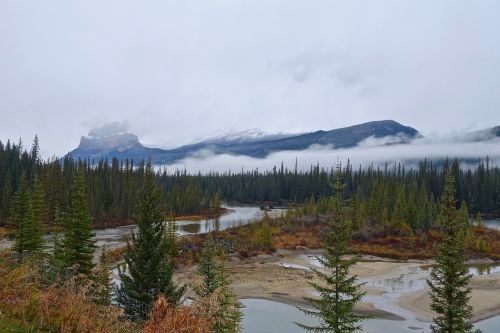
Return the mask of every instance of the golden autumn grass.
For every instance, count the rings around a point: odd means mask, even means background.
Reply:
[[[169,306],[168,302],[164,297],[160,297],[153,308],[149,321],[145,324],[144,331],[146,333],[173,332],[180,333],[207,333],[211,331],[211,322],[207,312],[201,306],[184,306],[177,308],[173,308]]]
[[[0,266],[0,311],[0,328],[6,332],[51,332],[70,333],[77,332],[88,333],[101,332],[118,333],[137,332],[136,327],[120,317],[122,311],[115,307],[110,307],[93,303],[90,298],[82,288],[76,288],[70,281],[60,286],[43,286],[34,264],[25,264],[17,266],[10,266],[3,257]]]
[[[61,284],[56,284],[44,286],[38,271],[33,263],[15,265],[8,263],[6,255],[2,254],[0,260],[0,326],[0,332],[17,332],[100,333],[136,333],[143,332],[147,333],[166,332],[193,333],[207,333],[211,331],[213,309],[217,309],[209,303],[193,306],[184,306],[177,308],[170,307],[164,297],[160,297],[155,304],[149,320],[142,325],[132,323],[122,316],[122,311],[119,307],[95,304],[92,300],[91,291],[80,277],[65,281]]]

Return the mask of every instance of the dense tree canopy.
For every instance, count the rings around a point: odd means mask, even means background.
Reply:
[[[472,215],[479,213],[491,216],[500,216],[500,169],[491,165],[487,158],[469,168],[460,166],[458,161],[425,161],[415,162],[413,168],[397,164],[380,167],[372,166],[355,169],[348,163],[343,166],[344,199],[349,200],[359,215],[368,215],[375,222],[418,229],[431,227],[436,218],[445,178],[443,168],[450,167],[456,180],[454,188],[458,202],[466,202]],[[25,150],[22,143],[0,142],[0,224],[8,223],[15,194],[21,186],[21,179],[25,179],[27,187],[31,188],[38,178],[46,209],[41,216],[47,222],[55,222],[56,212],[66,212],[70,209],[69,194],[74,173],[81,169],[85,176],[89,209],[94,224],[120,223],[133,218],[138,196],[138,191],[143,185],[145,168],[143,162],[111,160],[89,161],[74,160],[67,156],[62,159],[41,160],[39,156],[38,138],[30,150]],[[251,171],[199,174],[189,174],[185,171],[161,169],[156,170],[155,177],[162,193],[162,209],[168,214],[186,215],[199,214],[211,214],[218,211],[220,200],[246,202],[290,202],[303,203],[312,200],[319,202],[333,194],[329,184],[334,181],[334,171],[317,165],[304,172],[282,166],[269,171]],[[355,215],[353,223],[363,217]]]

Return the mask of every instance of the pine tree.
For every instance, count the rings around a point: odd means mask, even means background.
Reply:
[[[65,214],[64,223],[64,238],[62,241],[61,251],[63,256],[63,269],[72,268],[75,273],[82,274],[90,277],[94,267],[93,258],[95,250],[95,243],[92,238],[93,236],[91,219],[88,206],[85,182],[83,171],[79,170],[74,177],[70,195],[70,211]]]
[[[446,173],[444,192],[441,199],[441,211],[439,217],[439,222],[441,230],[441,242],[437,259],[437,264],[432,270],[427,282],[430,288],[431,308],[437,315],[431,327],[433,333],[464,333],[479,332],[478,330],[474,331],[473,326],[469,321],[472,316],[472,307],[469,303],[471,290],[468,286],[471,276],[465,263],[466,259],[465,245],[467,223],[457,217],[456,202],[454,196],[454,177],[449,169]]]
[[[29,194],[26,188],[24,178],[21,178],[19,189],[16,192],[12,204],[10,218],[10,222],[16,226],[15,236],[15,240],[13,248],[15,252],[17,252],[20,260],[22,259],[23,253],[28,250],[28,230],[32,217],[31,201],[29,197]]]
[[[33,185],[31,197],[32,207],[32,218],[33,216],[31,232],[33,240],[33,244],[36,251],[41,251],[43,248],[43,241],[42,237],[43,231],[43,224],[46,218],[46,214],[45,195],[38,177],[35,176],[33,180]]]
[[[94,271],[94,278],[96,285],[96,289],[94,295],[94,301],[99,304],[106,305],[110,305],[113,294],[114,285],[112,279],[110,269],[109,256],[105,248],[103,248],[100,255],[99,264]]]
[[[205,239],[200,261],[197,270],[197,275],[201,277],[201,284],[192,287],[197,297],[197,301],[201,303],[213,296],[216,300],[215,310],[211,318],[213,323],[212,332],[219,333],[235,333],[241,331],[241,322],[242,316],[238,301],[231,286],[231,282],[225,273],[224,256],[221,249],[217,246],[211,233],[208,233]]]
[[[168,254],[172,246],[166,236],[166,229],[164,221],[164,214],[162,210],[161,193],[156,185],[152,167],[149,163],[146,169],[144,183],[138,203],[136,221],[138,228],[137,234],[132,233],[132,243],[127,245],[127,251],[125,255],[125,261],[128,268],[128,272],[119,272],[122,283],[117,292],[117,300],[124,307],[125,315],[135,321],[143,321],[147,319],[154,301],[162,294],[167,298],[170,304],[174,306],[178,305],[186,287],[179,288],[172,278],[174,269],[173,258]]]
[[[26,189],[24,178],[21,178],[20,187],[16,193],[13,204],[11,218],[12,223],[16,225],[16,237],[14,245],[14,249],[18,254],[21,260],[25,254],[30,255],[40,254],[43,249],[43,243],[40,217],[40,214],[37,201],[33,201],[31,193]],[[36,188],[35,193],[38,200],[39,194]],[[36,210],[34,210],[34,205],[35,203]]]
[[[356,262],[356,258],[342,260],[343,256],[349,254],[349,241],[351,237],[351,224],[346,215],[343,200],[343,186],[341,182],[341,169],[337,164],[334,188],[335,195],[332,201],[333,214],[333,220],[328,221],[328,231],[325,236],[326,237],[323,257],[316,257],[326,270],[312,269],[322,283],[309,283],[320,295],[320,299],[310,298],[305,298],[314,310],[302,309],[305,314],[317,318],[321,323],[317,326],[312,326],[296,323],[299,327],[312,332],[325,332],[344,333],[355,332],[361,330],[360,322],[367,318],[353,313],[355,305],[360,302],[365,293],[360,290],[361,285],[357,283],[357,276],[349,274],[349,270]]]
[[[194,287],[194,291],[199,298],[204,298],[208,297],[216,291],[220,286],[220,280],[218,274],[218,266],[215,260],[218,250],[212,235],[212,233],[208,233],[205,238],[204,244],[202,249],[200,261],[197,268],[197,273],[202,279],[201,285]]]
[[[63,229],[65,224],[63,215],[62,215],[57,208],[55,211],[55,220],[54,222],[55,230],[52,234],[52,239],[53,245],[52,254],[49,258],[49,262],[50,266],[46,274],[50,280],[54,282],[58,280],[63,272],[65,268],[65,258],[63,250],[63,238],[61,237],[64,229]]]
[[[231,282],[225,271],[225,264],[224,266],[225,258],[224,253],[221,254],[221,262],[218,268],[218,275],[220,287],[219,288],[220,292],[219,301],[219,308],[214,317],[215,317],[213,331],[217,333],[235,333],[240,332],[242,328],[241,323],[243,316],[240,308],[240,304],[231,286]]]
[[[220,196],[218,192],[216,192],[214,197],[213,204],[213,214],[217,214],[220,210],[221,209],[220,204]]]

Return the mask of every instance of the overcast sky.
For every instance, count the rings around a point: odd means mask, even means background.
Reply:
[[[500,125],[500,1],[421,1],[364,1],[278,0],[176,1],[158,0],[142,1],[114,0],[100,1],[0,0],[0,140],[21,138],[28,143],[38,132],[44,154],[63,154],[77,146],[81,135],[87,134],[92,127],[108,122],[125,120],[144,143],[156,146],[172,146],[230,131],[259,128],[267,132],[296,132],[335,128],[372,120],[393,119],[416,128],[428,136]]]

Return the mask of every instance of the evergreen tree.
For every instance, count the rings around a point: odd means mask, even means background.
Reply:
[[[64,225],[64,238],[61,245],[61,250],[63,258],[63,269],[72,268],[76,273],[83,274],[90,278],[94,267],[93,258],[95,250],[95,244],[92,238],[93,236],[91,218],[89,214],[84,173],[80,169],[74,177],[70,195],[70,211],[65,214]]]
[[[11,218],[11,222],[16,225],[14,249],[18,254],[21,260],[25,254],[30,255],[40,254],[43,249],[43,243],[40,217],[38,206],[38,202],[32,200],[32,196],[25,185],[24,179],[22,177],[20,185],[13,202]],[[39,192],[36,188],[35,190],[36,198],[38,201]],[[36,211],[34,211],[34,205],[35,203]]]
[[[28,250],[28,241],[29,225],[31,224],[32,216],[32,209],[28,191],[26,189],[24,180],[22,177],[19,188],[16,192],[12,204],[10,218],[10,222],[16,226],[15,236],[15,240],[13,248],[15,252],[17,252],[20,260],[22,259],[23,253]]]
[[[215,260],[218,250],[212,235],[210,232],[206,235],[201,255],[200,261],[197,268],[197,273],[202,279],[201,285],[193,288],[196,294],[199,298],[204,298],[208,297],[214,293],[220,286],[221,281],[220,281],[218,269],[219,268]]]
[[[96,288],[94,296],[95,303],[106,305],[110,305],[113,294],[114,287],[110,270],[109,256],[105,248],[103,248],[100,255],[99,264],[94,271],[94,279],[96,284]]]
[[[444,191],[441,201],[441,209],[439,217],[439,223],[441,230],[441,242],[437,259],[437,264],[432,270],[427,282],[430,288],[431,308],[438,315],[433,321],[431,328],[433,333],[465,333],[478,332],[469,321],[472,316],[472,307],[469,303],[471,290],[468,286],[471,276],[465,263],[466,257],[465,245],[467,228],[467,222],[457,217],[456,202],[454,196],[454,179],[451,171],[447,171]]]
[[[56,209],[55,214],[55,230],[52,234],[52,238],[53,246],[52,254],[49,258],[50,268],[48,274],[52,281],[57,281],[61,276],[61,274],[65,268],[65,258],[63,250],[63,237],[61,237],[64,232],[64,226],[65,224],[63,214],[60,213],[58,209]]]
[[[46,218],[46,214],[45,195],[41,183],[36,175],[33,180],[33,185],[31,197],[32,207],[32,230],[31,232],[33,240],[34,247],[37,251],[41,251],[43,248],[43,241],[42,237],[43,231],[43,224]]]
[[[222,253],[221,262],[218,268],[218,275],[220,287],[219,288],[220,292],[219,297],[219,308],[215,315],[213,331],[217,333],[235,333],[240,332],[242,328],[241,323],[243,316],[240,307],[240,303],[239,303],[232,287],[231,286],[231,282],[225,271],[224,258],[224,253]]]
[[[215,195],[213,202],[213,213],[216,214],[218,213],[221,207],[220,206],[220,196],[218,192],[216,192]]]
[[[312,269],[322,283],[309,283],[320,295],[320,299],[310,298],[305,298],[314,310],[302,309],[305,314],[317,318],[321,323],[317,326],[312,326],[296,323],[299,327],[312,332],[325,332],[344,333],[355,332],[361,330],[360,322],[367,318],[353,313],[355,305],[360,302],[365,293],[360,290],[361,285],[357,283],[357,276],[349,274],[349,270],[356,262],[356,258],[342,260],[343,256],[349,254],[349,241],[351,237],[351,224],[346,215],[343,200],[343,186],[341,182],[342,176],[340,166],[336,166],[335,186],[335,195],[332,201],[333,214],[333,220],[328,221],[328,230],[325,236],[326,237],[323,257],[316,257],[326,270]]]
[[[217,304],[215,305],[216,309],[212,317],[213,326],[212,331],[216,333],[233,333],[240,332],[242,316],[238,301],[231,286],[231,282],[228,278],[225,272],[224,259],[224,255],[221,250],[216,244],[211,233],[207,233],[201,255],[200,262],[197,269],[197,273],[202,279],[201,284],[193,287],[194,291],[197,296],[197,301],[202,302],[213,296],[216,300]]]
[[[185,287],[179,288],[172,278],[174,269],[173,258],[168,254],[171,248],[166,233],[161,201],[161,194],[155,183],[152,167],[149,163],[146,169],[144,185],[138,202],[136,222],[138,227],[138,234],[132,233],[132,243],[127,245],[127,251],[125,255],[125,261],[128,268],[128,272],[119,272],[122,283],[117,292],[117,300],[123,307],[127,316],[136,321],[143,321],[147,319],[153,303],[160,294],[164,295],[171,305],[175,306],[179,304],[181,298],[184,293]]]

